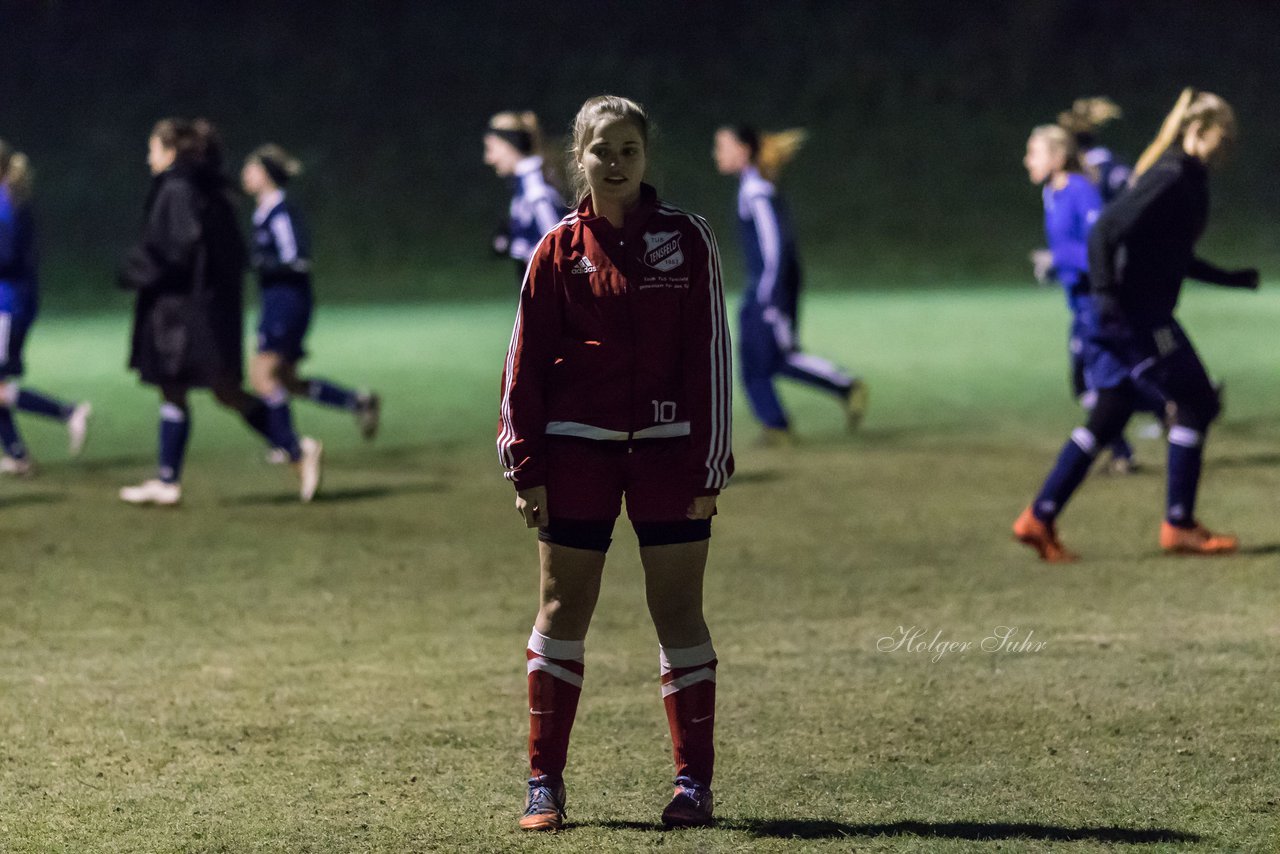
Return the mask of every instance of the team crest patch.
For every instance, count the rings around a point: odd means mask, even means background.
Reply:
[[[649,233],[642,234],[647,248],[642,259],[645,264],[662,272],[668,272],[675,269],[685,262],[684,256],[680,246],[681,233],[674,231],[669,232]]]

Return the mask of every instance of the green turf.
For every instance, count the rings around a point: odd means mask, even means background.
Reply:
[[[534,538],[519,523],[492,449],[498,375],[514,309],[510,304],[321,310],[311,342],[316,373],[379,387],[387,399],[384,435],[364,446],[347,416],[298,405],[298,424],[328,442],[324,500],[297,506],[288,472],[261,462],[261,449],[232,417],[199,400],[181,510],[149,511],[119,505],[113,492],[152,468],[156,396],[124,374],[125,317],[47,318],[28,345],[30,385],[94,401],[98,413],[85,459],[68,462],[59,426],[23,419],[41,477],[0,483],[0,851],[318,852],[323,851],[841,851],[914,852],[1273,851],[1280,821],[1275,758],[1280,749],[1280,535],[1275,522],[1280,479],[1280,405],[1274,393],[1280,297],[1190,291],[1182,315],[1210,366],[1229,383],[1227,416],[1209,446],[1202,505],[1205,520],[1236,529],[1247,553],[1226,560],[1167,559],[1156,554],[1164,472],[1159,442],[1136,439],[1145,474],[1092,479],[1062,521],[1067,541],[1087,558],[1067,570],[1041,567],[1006,534],[1078,416],[1064,386],[1065,307],[1052,291],[1021,288],[814,296],[806,305],[806,343],[867,375],[873,408],[860,435],[844,437],[837,409],[815,393],[787,389],[803,443],[792,450],[758,450],[746,411],[738,409],[738,479],[722,498],[708,577],[707,609],[720,658],[718,828],[667,835],[655,829],[671,773],[652,631],[646,619],[633,535],[620,526],[587,654],[587,684],[570,759],[570,831],[554,838],[526,839],[513,830],[525,773],[523,646],[535,608]],[[943,640],[980,642],[1001,625],[1047,645],[1037,652],[878,652],[878,640],[914,626]]]

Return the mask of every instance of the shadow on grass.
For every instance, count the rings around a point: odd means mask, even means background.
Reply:
[[[1163,828],[1073,827],[1027,823],[939,822],[905,821],[889,823],[853,824],[817,819],[720,819],[715,826],[720,829],[745,832],[760,838],[812,840],[861,837],[902,836],[979,841],[1015,839],[1029,839],[1045,841],[1089,841],[1112,844],[1192,843],[1202,841],[1200,836]],[[619,830],[662,831],[661,824],[629,821],[588,822],[583,825]]]
[[[323,490],[314,497],[313,503],[321,504],[355,502],[389,497],[399,495],[433,493],[447,491],[447,486],[438,482],[424,482],[389,486],[376,486]],[[274,492],[269,494],[250,494],[224,498],[220,503],[224,506],[287,505],[300,503],[297,494],[293,492]]]
[[[24,493],[0,499],[0,508],[9,508],[28,505],[43,505],[60,503],[66,500],[66,495],[62,493]]]
[[[763,838],[806,839],[889,836],[910,836],[980,841],[984,840],[1029,839],[1048,841],[1091,841],[1104,843],[1145,844],[1201,841],[1199,836],[1162,828],[1143,829],[1116,827],[1070,827],[1029,823],[939,822],[904,821],[881,824],[847,824],[833,821],[810,819],[784,819],[780,820],[750,820],[721,822],[721,826],[731,829],[742,830]]]
[[[1237,553],[1243,555],[1261,555],[1280,554],[1280,543],[1267,543],[1240,547]]]
[[[1216,458],[1210,457],[1206,462],[1206,468],[1248,468],[1280,466],[1280,453],[1254,453]]]

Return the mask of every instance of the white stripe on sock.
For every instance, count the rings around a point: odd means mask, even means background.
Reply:
[[[538,657],[527,660],[527,674],[538,670],[542,671],[561,681],[579,688],[583,687],[583,677],[576,673],[544,658]]]
[[[662,694],[664,698],[698,683],[706,681],[716,683],[716,670],[709,668],[702,668],[674,679],[662,685]]]

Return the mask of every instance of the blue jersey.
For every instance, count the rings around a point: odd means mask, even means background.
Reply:
[[[743,249],[748,275],[747,289],[744,294],[744,308],[749,305],[773,309],[790,319],[795,319],[801,280],[800,270],[792,226],[788,212],[772,183],[764,179],[754,167],[748,167],[742,172],[738,196],[738,212]]]
[[[37,294],[37,259],[33,218],[29,205],[21,203],[15,198],[8,186],[0,184],[0,312],[22,314],[33,313]]]
[[[1133,169],[1128,165],[1118,161],[1110,150],[1099,145],[1083,152],[1081,160],[1097,174],[1097,185],[1104,203],[1109,203],[1127,188]]]
[[[289,285],[297,287],[309,287],[311,251],[309,234],[283,192],[277,190],[259,204],[253,216],[254,233],[251,254],[251,266],[258,275],[260,285],[265,288],[275,285]]]
[[[1060,189],[1055,189],[1050,182],[1045,184],[1043,191],[1046,235],[1049,249],[1053,257],[1053,273],[1066,292],[1069,307],[1076,313],[1088,295],[1088,235],[1103,206],[1099,191],[1086,177],[1076,173],[1068,173],[1067,184]]]
[[[567,212],[565,202],[557,190],[547,182],[543,173],[543,159],[539,156],[531,156],[523,159],[517,164],[513,178],[513,197],[510,205],[508,227],[510,256],[517,261],[527,263],[540,239],[556,225]]]

